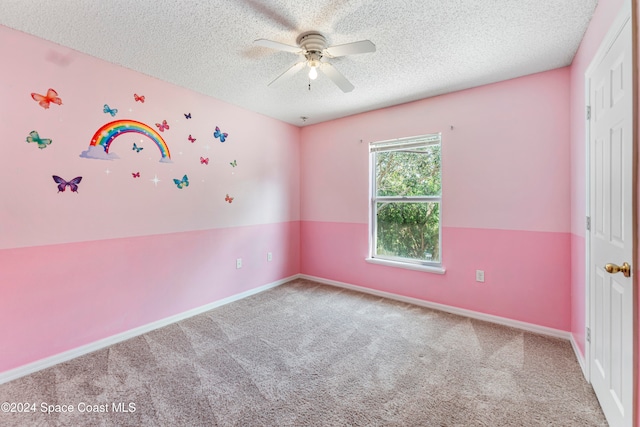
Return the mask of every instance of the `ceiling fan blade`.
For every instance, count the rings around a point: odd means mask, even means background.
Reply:
[[[265,39],[258,39],[254,41],[256,45],[273,49],[294,53],[300,53],[303,51],[299,47],[288,45],[286,44]]]
[[[354,88],[354,86],[335,68],[330,64],[325,62],[321,64],[320,68],[340,89],[344,92],[351,92]]]
[[[338,57],[348,55],[366,53],[375,52],[376,48],[375,44],[368,40],[363,40],[357,42],[349,43],[341,45],[333,46],[326,48],[325,51],[327,53],[332,57]]]
[[[277,77],[268,84],[268,86],[270,86],[277,81],[291,76],[298,72],[299,71],[304,67],[306,66],[306,62],[304,60],[293,65],[283,73]]]

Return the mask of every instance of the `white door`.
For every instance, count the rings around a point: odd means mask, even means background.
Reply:
[[[616,21],[619,27],[613,27],[614,34],[603,46],[587,73],[591,111],[589,139],[590,177],[590,203],[591,225],[590,229],[589,298],[590,312],[589,321],[590,331],[589,368],[591,382],[609,423],[613,427],[632,427],[633,420],[633,279],[625,273],[626,266],[633,263],[632,179],[633,151],[633,135],[632,40],[630,18]]]

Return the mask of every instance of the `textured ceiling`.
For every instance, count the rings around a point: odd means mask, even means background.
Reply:
[[[571,63],[596,6],[597,0],[312,0],[302,2],[296,0],[0,0],[0,24],[43,38],[105,60],[254,111],[300,126],[564,66]],[[302,71],[287,80],[268,87],[268,83],[300,59],[297,55],[252,45],[255,39],[264,38],[295,46],[297,34],[316,29],[327,37],[330,46],[368,39],[376,45],[376,52],[336,58],[330,61],[356,87],[351,93],[344,93],[322,74],[313,82],[309,91],[307,73]],[[309,117],[304,124],[300,116]]]

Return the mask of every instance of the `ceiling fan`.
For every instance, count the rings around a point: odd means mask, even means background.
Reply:
[[[364,40],[335,46],[327,47],[326,37],[317,31],[309,31],[299,35],[296,40],[298,46],[294,46],[266,39],[258,39],[254,41],[255,44],[261,46],[302,55],[304,59],[296,63],[283,73],[270,82],[269,86],[280,79],[292,76],[306,66],[310,67],[309,78],[313,80],[317,78],[318,74],[318,69],[326,75],[344,92],[351,92],[355,87],[334,67],[325,59],[355,54],[375,52],[376,48],[374,44],[368,40]]]

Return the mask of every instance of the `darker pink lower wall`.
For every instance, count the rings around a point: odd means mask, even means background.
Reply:
[[[0,372],[8,370],[225,298],[299,273],[300,223],[294,222],[216,229],[139,237],[2,250],[0,254],[0,340],[2,347],[0,354]],[[243,258],[243,268],[235,269],[235,258]],[[273,252],[273,261],[267,262],[267,252]]]
[[[571,331],[574,339],[583,357],[585,356],[585,342],[586,311],[585,283],[586,271],[585,237],[571,234]]]
[[[301,222],[301,239],[304,243],[301,256],[301,273],[401,295],[566,331],[571,328],[570,303],[570,250],[571,242],[569,233],[444,227],[442,232],[443,264],[448,271],[442,275],[371,264],[364,261],[368,254],[368,224],[305,221]],[[475,269],[485,270],[485,283],[476,283]]]

